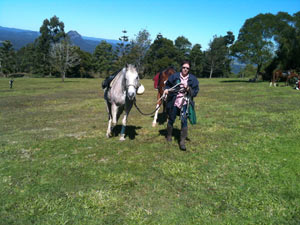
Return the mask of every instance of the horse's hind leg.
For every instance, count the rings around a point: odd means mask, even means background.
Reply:
[[[152,127],[155,127],[156,125],[158,114],[158,113],[160,109],[160,104],[157,104],[156,107],[156,109],[153,121],[152,123]]]
[[[156,109],[154,117],[152,124],[152,127],[155,127],[156,125],[158,114],[158,113],[160,109],[161,102],[162,100],[160,99],[162,95],[160,94],[160,90],[157,95],[157,99],[160,101],[157,102]]]

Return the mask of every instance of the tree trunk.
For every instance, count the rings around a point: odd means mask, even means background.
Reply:
[[[210,77],[209,77],[211,80],[212,76],[214,69],[214,64],[212,60],[210,72]]]
[[[260,63],[257,67],[257,69],[256,73],[255,78],[258,79],[258,75],[261,69],[262,65]]]
[[[65,72],[62,72],[62,82],[64,82],[65,78]]]
[[[211,66],[209,79],[210,78],[211,80],[213,72],[213,67]]]

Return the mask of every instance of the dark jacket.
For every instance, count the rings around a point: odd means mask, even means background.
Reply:
[[[199,83],[197,79],[194,75],[190,74],[189,73],[188,85],[190,89],[188,95],[190,96],[191,102],[190,102],[194,107],[194,103],[193,98],[194,97],[198,94],[199,90]],[[180,72],[177,72],[169,77],[166,83],[165,88],[165,89],[169,89],[176,85],[176,84],[180,82]],[[167,108],[169,109],[173,107],[176,99],[177,93],[175,92],[169,92],[167,100]]]

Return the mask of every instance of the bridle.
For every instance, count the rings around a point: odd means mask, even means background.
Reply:
[[[128,79],[126,77],[127,69],[125,73],[124,74],[125,85],[126,90],[126,92],[131,85],[133,87],[137,90],[139,86],[139,82],[138,84],[127,84]],[[137,77],[136,79],[138,79]]]

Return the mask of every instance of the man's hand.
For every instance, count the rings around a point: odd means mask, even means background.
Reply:
[[[184,85],[184,89],[187,91],[189,91],[189,86],[188,85]]]

